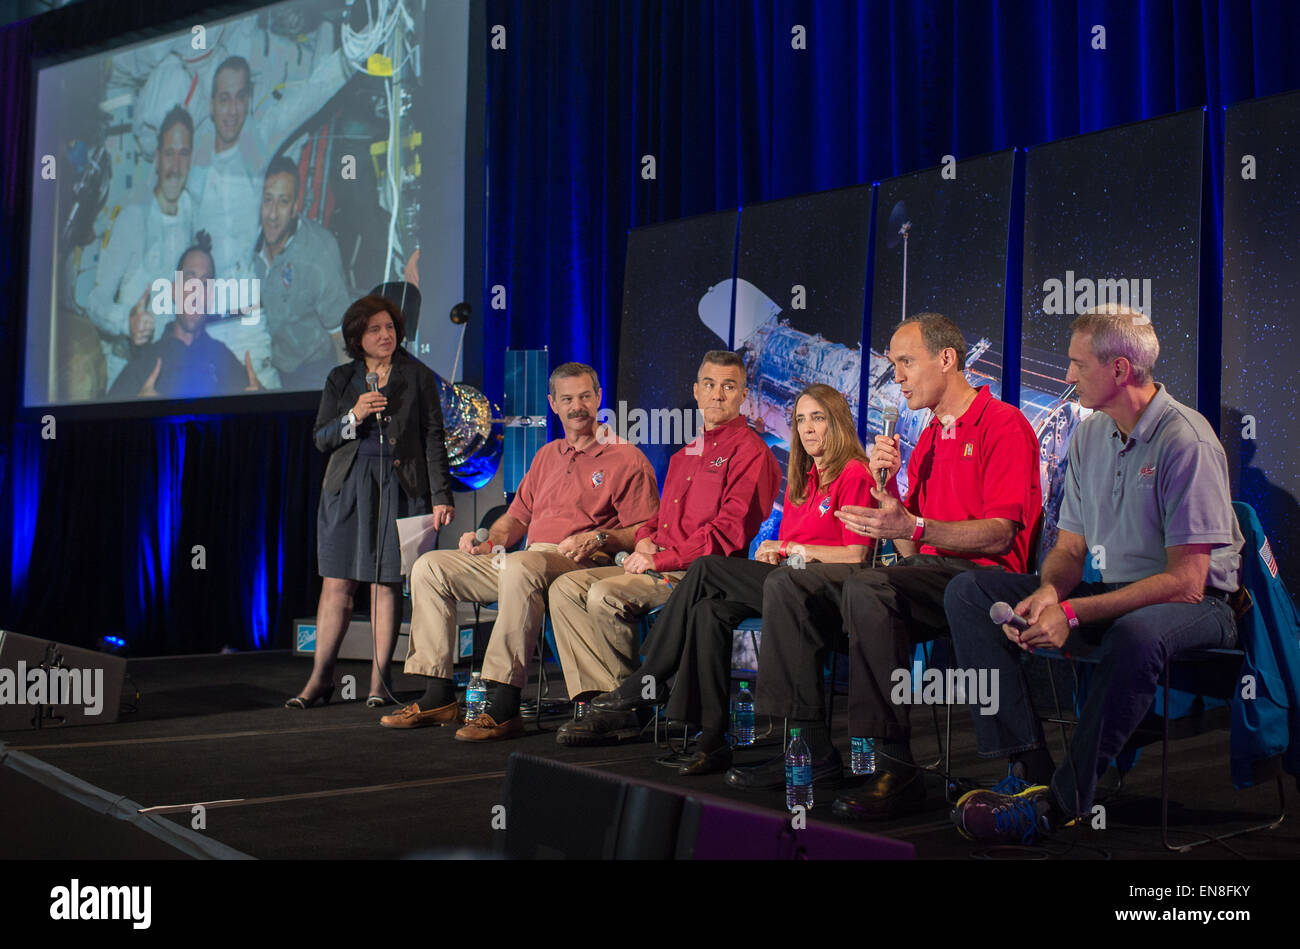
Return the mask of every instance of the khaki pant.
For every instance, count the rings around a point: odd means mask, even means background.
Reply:
[[[403,668],[409,674],[452,679],[458,644],[457,601],[498,603],[498,611],[481,671],[483,678],[523,688],[526,684],[528,663],[535,650],[546,608],[546,590],[554,579],[581,566],[557,552],[557,545],[538,543],[525,550],[502,555],[472,555],[456,550],[428,551],[417,560],[411,571],[412,618],[410,628],[410,651]]]
[[[587,691],[605,692],[614,689],[639,667],[639,620],[651,610],[667,601],[671,592],[667,583],[642,574],[628,574],[619,566],[579,570],[565,574],[552,584],[549,599],[556,644],[570,698]],[[682,571],[663,574],[675,584],[685,575]]]

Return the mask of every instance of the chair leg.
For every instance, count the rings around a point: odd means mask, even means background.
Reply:
[[[830,731],[833,714],[833,705],[836,685],[837,653],[832,649],[830,657],[830,675],[826,690],[825,709],[825,717],[827,730]]]
[[[940,731],[937,707],[931,706],[932,718],[935,730],[937,745],[937,758],[932,762],[925,765],[917,765],[924,770],[933,771],[944,763],[944,746],[940,738]],[[931,653],[928,642],[922,644],[923,656],[926,670],[931,667]],[[945,765],[945,775],[947,770]]]
[[[538,644],[535,655],[538,661],[538,673],[536,695],[536,725],[539,732],[546,732],[543,722],[544,708],[543,704],[544,686],[546,682],[545,659],[545,631],[544,628],[538,640]]]

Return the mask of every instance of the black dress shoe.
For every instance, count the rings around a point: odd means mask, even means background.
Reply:
[[[593,708],[594,703],[589,703],[584,715],[562,725],[555,736],[558,744],[569,746],[591,746],[609,744],[639,736],[642,730],[642,725],[637,715],[633,711],[619,712],[609,711]]]
[[[711,752],[697,751],[687,764],[679,768],[677,774],[684,776],[698,776],[721,773],[727,770],[731,765],[733,758],[731,745],[725,745]]]
[[[838,817],[853,820],[881,820],[895,818],[920,810],[925,797],[924,772],[918,767],[905,776],[888,769],[878,771],[872,775],[860,786],[837,797],[832,806],[832,813]]]
[[[761,764],[745,767],[732,767],[726,773],[726,782],[733,787],[753,791],[785,789],[785,753],[781,753]],[[832,748],[828,755],[811,763],[813,787],[834,787],[842,783],[844,777],[842,760],[837,749]]]
[[[645,708],[650,708],[663,703],[659,700],[645,699],[639,697],[627,698],[621,695],[617,689],[597,696],[590,700],[589,707],[598,711],[607,712],[627,712]]]

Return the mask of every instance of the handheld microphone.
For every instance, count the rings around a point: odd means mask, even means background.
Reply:
[[[477,543],[485,543],[489,538],[489,530],[481,526],[475,533],[475,539]]]
[[[615,564],[622,567],[629,555],[629,551],[620,551],[615,557]],[[665,581],[665,579],[661,573],[652,569],[644,571],[644,574],[658,580]]]
[[[378,392],[378,374],[375,372],[368,372],[365,378],[369,391],[376,393]],[[379,425],[379,441],[383,445],[384,439],[382,424],[382,416],[376,411],[376,420]]]
[[[1009,625],[1020,631],[1028,629],[1030,624],[1025,618],[1015,613],[1012,607],[1006,601],[999,601],[990,606],[989,616],[992,621],[1000,625]]]
[[[887,405],[882,410],[883,436],[889,439],[893,439],[899,416],[899,409],[894,405]],[[886,484],[886,473],[883,469],[877,472],[878,487],[883,491]]]

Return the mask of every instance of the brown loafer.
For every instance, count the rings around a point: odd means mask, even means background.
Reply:
[[[517,715],[503,723],[498,724],[487,712],[481,712],[475,720],[466,724],[456,732],[455,739],[465,741],[493,741],[516,737],[525,733],[522,715]]]
[[[421,710],[418,703],[412,703],[391,714],[383,715],[380,720],[381,725],[392,728],[416,728],[437,725],[444,725],[456,722],[459,717],[459,703],[454,701],[441,707],[425,711]]]

